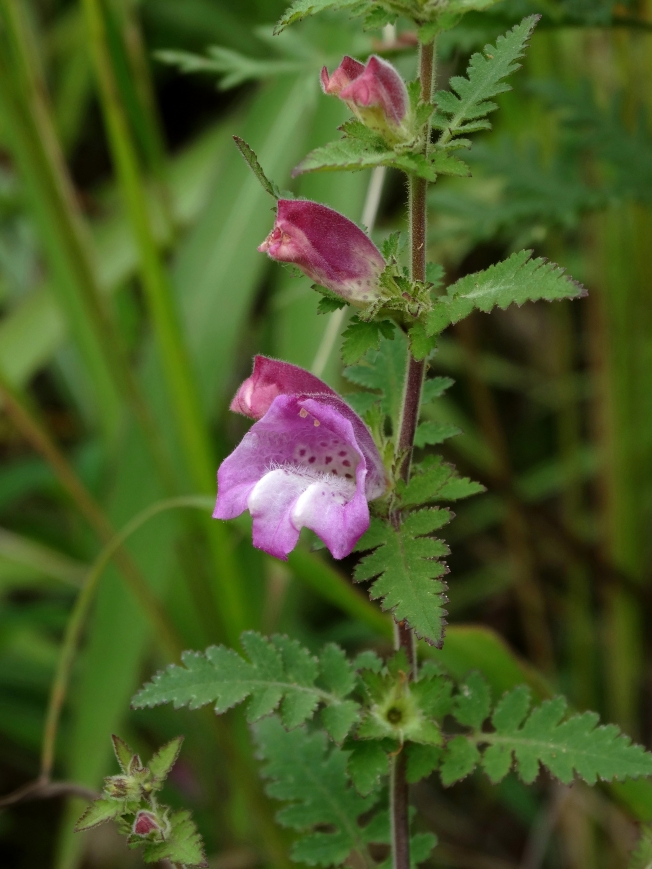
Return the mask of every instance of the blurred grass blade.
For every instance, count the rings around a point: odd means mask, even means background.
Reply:
[[[171,285],[160,256],[152,230],[137,155],[118,88],[107,41],[106,19],[100,0],[83,0],[89,29],[90,43],[98,78],[101,99],[114,161],[140,255],[140,273],[151,316],[186,464],[194,487],[202,493],[214,492],[215,462],[205,426],[195,380],[174,302]],[[242,587],[230,549],[228,534],[221,525],[208,529],[219,587],[219,610],[225,634],[234,643],[246,625],[245,607]]]
[[[0,528],[0,559],[29,569],[37,575],[42,575],[53,578],[61,582],[74,587],[81,585],[88,568],[76,560],[52,548],[23,535],[18,534],[7,529]]]

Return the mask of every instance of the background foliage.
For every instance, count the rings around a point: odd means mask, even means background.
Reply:
[[[0,732],[0,793],[9,792],[37,775],[49,693],[74,601],[107,540],[148,507],[174,495],[212,495],[215,468],[247,426],[225,409],[255,351],[318,367],[333,386],[351,391],[364,372],[345,380],[326,316],[314,317],[318,301],[307,280],[274,268],[254,250],[272,226],[270,202],[230,141],[235,132],[253,146],[269,176],[360,221],[370,175],[326,174],[291,180],[290,171],[308,152],[330,140],[347,112],[318,93],[318,68],[373,50],[375,37],[334,14],[311,20],[272,39],[284,0],[31,0],[0,2]],[[473,179],[446,178],[432,190],[431,259],[443,263],[450,283],[526,247],[563,265],[590,290],[587,299],[475,315],[447,332],[433,363],[433,373],[456,381],[433,405],[423,445],[462,429],[439,450],[488,491],[457,504],[447,537],[451,545],[447,642],[434,657],[457,678],[481,668],[496,702],[518,682],[528,682],[537,702],[563,690],[576,712],[591,708],[649,747],[652,742],[649,632],[652,498],[652,258],[651,3],[586,0],[504,0],[445,35],[441,84],[466,68],[469,55],[533,11],[544,14],[512,92],[499,96],[493,136],[470,151]],[[264,796],[242,708],[216,723],[211,711],[127,710],[136,687],[185,647],[202,649],[212,642],[235,644],[242,629],[293,635],[313,652],[330,640],[355,650],[388,651],[388,621],[341,577],[359,558],[338,566],[304,546],[284,566],[251,549],[246,524],[228,528],[206,520],[203,509],[159,511],[135,531],[118,560],[99,575],[56,745],[55,778],[99,789],[102,776],[115,772],[109,735],[117,731],[145,756],[181,731],[186,734],[183,754],[164,792],[170,805],[192,809],[214,867],[284,866],[295,834],[274,827],[275,804]],[[652,789],[646,781],[604,789],[566,788],[543,773],[529,792],[512,773],[491,791],[478,772],[448,789],[434,776],[414,788],[415,803],[440,842],[432,865],[483,869],[623,867],[636,840],[635,821],[652,820]],[[0,860],[9,867],[140,866],[108,826],[83,836],[71,833],[82,803],[56,799],[18,804],[0,815]],[[401,180],[389,173],[375,233],[378,242],[401,227]],[[390,55],[408,78],[414,74],[412,52]],[[306,766],[324,749],[318,741],[306,742]],[[283,741],[263,719],[255,733]],[[277,779],[270,753],[264,775]]]

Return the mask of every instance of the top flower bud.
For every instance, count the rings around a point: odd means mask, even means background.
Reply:
[[[336,293],[353,305],[363,306],[379,298],[379,277],[386,265],[380,252],[366,234],[351,221],[336,211],[318,203],[302,200],[282,200],[278,202],[277,215],[273,230],[258,249],[277,261],[294,264],[317,283]]]
[[[390,63],[374,55],[368,61],[366,66],[350,57],[345,56],[340,65],[330,76],[326,67],[322,68],[321,77],[322,87],[325,93],[335,95],[345,102],[360,121],[390,141],[399,141],[408,137],[405,123],[408,112],[409,100],[406,86],[401,76]]]

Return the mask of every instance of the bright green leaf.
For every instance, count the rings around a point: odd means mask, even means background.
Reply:
[[[448,288],[448,294],[437,298],[427,323],[428,331],[432,334],[438,333],[451,324],[463,319],[475,308],[486,313],[496,306],[504,309],[511,304],[521,305],[526,302],[544,299],[548,301],[582,297],[585,293],[584,288],[569,277],[561,267],[542,258],[531,259],[531,251],[520,251],[508,259],[481,272],[465,276]]]
[[[391,611],[397,621],[405,620],[419,637],[434,645],[442,645],[445,613],[444,609],[446,585],[440,578],[447,572],[447,567],[439,559],[448,554],[448,549],[443,542],[426,536],[450,519],[448,511],[426,510],[408,516],[398,530],[386,523],[383,528],[383,540],[371,554],[364,557],[357,566],[355,572],[355,582],[378,577],[369,590],[372,599],[382,599],[382,609]]]

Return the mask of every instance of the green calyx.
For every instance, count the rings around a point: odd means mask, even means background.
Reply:
[[[382,739],[389,738],[401,744],[409,741],[424,744],[439,745],[443,742],[439,725],[432,719],[427,701],[428,691],[424,692],[420,682],[411,682],[409,678],[409,668],[404,651],[400,651],[380,672],[362,671],[361,679],[371,702],[367,713],[359,726],[356,734],[359,739]]]

